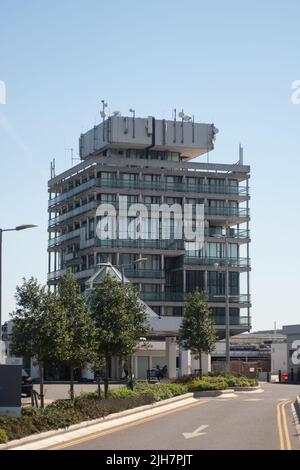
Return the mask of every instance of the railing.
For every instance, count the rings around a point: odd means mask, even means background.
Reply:
[[[238,229],[230,228],[228,229],[226,234],[225,234],[225,230],[219,230],[215,228],[209,228],[204,231],[206,237],[220,238],[219,239],[219,241],[224,240],[227,234],[227,238],[242,239],[246,239],[250,238],[250,231],[245,229]]]
[[[67,269],[62,269],[54,271],[53,271],[49,273],[48,272],[47,279],[50,280],[56,279],[67,274]]]
[[[150,278],[161,279],[165,277],[165,275],[164,271],[160,270],[144,269],[125,269],[124,272],[125,272],[125,276],[129,278]]]
[[[56,204],[64,201],[73,196],[81,193],[82,192],[86,191],[86,190],[95,186],[96,181],[93,177],[91,180],[87,181],[86,182],[79,185],[74,188],[60,194],[53,198],[48,201],[48,206],[50,207]]]
[[[133,181],[129,181],[118,179],[105,180],[100,178],[92,178],[92,179],[56,196],[48,201],[48,206],[50,207],[56,204],[64,201],[71,197],[81,193],[95,186],[106,188],[126,189],[141,190],[166,191],[188,193],[219,194],[229,195],[246,196],[248,195],[246,186],[233,187],[229,185],[220,186],[205,184],[171,183],[164,181],[157,182],[139,181],[141,180]]]
[[[183,264],[190,265],[209,266],[213,266],[217,268],[220,267],[226,267],[227,261],[226,263],[226,258],[204,257],[194,256],[190,256],[186,255],[183,260]],[[250,267],[250,258],[228,258],[228,267],[240,268],[245,267]]]
[[[233,326],[251,326],[251,317],[245,316],[230,316],[230,325]],[[221,316],[217,315],[219,316],[213,316],[216,325],[222,326],[226,326],[226,321],[225,316]]]
[[[248,304],[246,305],[250,304],[250,298],[251,297],[246,294],[241,294],[237,295],[229,295],[229,303]],[[212,294],[208,294],[208,301],[212,303],[225,303],[226,299],[225,295]]]
[[[221,194],[234,195],[247,196],[247,187],[243,186],[233,187],[228,185],[220,186],[205,184],[192,184],[180,182],[174,183],[167,182],[163,180],[150,182],[141,180],[129,181],[118,179],[104,180],[98,177],[97,182],[97,186],[109,188],[132,189],[142,190],[167,191],[189,193],[193,192],[207,194]]]
[[[48,242],[48,246],[50,247],[54,246],[63,242],[77,237],[81,235],[81,229],[77,229],[67,233],[51,239]]]
[[[50,227],[56,224],[63,222],[63,221],[71,219],[71,218],[89,211],[97,208],[100,203],[99,201],[91,201],[89,202],[72,210],[57,216],[49,220],[48,225]]]
[[[145,240],[141,239],[133,240],[128,239],[124,240],[116,239],[110,239],[106,240],[94,239],[94,243],[98,246],[105,248],[131,248],[144,250],[145,249],[171,250],[178,251],[184,251],[184,244],[183,240],[171,240],[173,239],[165,240]]]
[[[243,208],[231,208],[229,207],[219,208],[204,206],[204,214],[207,216],[216,216],[226,218],[247,218],[249,215],[249,209]],[[101,203],[101,201],[90,201],[90,202],[70,211],[63,214],[57,216],[49,220],[48,225],[49,227],[53,227],[54,225],[70,219],[75,216],[83,214],[87,212],[95,209],[95,213],[97,208]],[[249,238],[249,231],[245,230],[229,229],[227,233],[228,238],[238,238],[242,239]],[[223,235],[223,233],[221,233],[212,228],[208,229],[205,229],[205,236],[211,236],[211,237]],[[147,203],[140,203],[146,207],[149,212],[151,209],[151,204]],[[118,202],[108,202],[112,205],[118,210]],[[128,208],[131,206],[128,204]]]
[[[177,292],[139,292],[142,299],[149,302],[153,301],[158,302],[184,302],[188,294]],[[239,304],[248,305],[250,302],[249,296],[246,294],[239,295],[229,296],[229,304]],[[208,303],[225,303],[225,296],[208,295]]]

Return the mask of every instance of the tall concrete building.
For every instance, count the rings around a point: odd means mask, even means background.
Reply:
[[[123,271],[124,275],[139,288],[141,297],[159,316],[183,316],[186,294],[198,288],[206,291],[215,320],[219,338],[224,338],[226,295],[229,303],[231,335],[250,330],[249,261],[249,187],[250,167],[243,164],[242,150],[237,164],[208,163],[205,155],[213,150],[217,129],[211,124],[196,123],[181,112],[181,119],[160,120],[153,117],[141,118],[121,116],[117,113],[79,137],[80,163],[59,175],[52,174],[48,187],[49,193],[49,234],[48,249],[49,255],[48,284],[56,286],[60,276],[70,270],[76,274],[84,290],[85,283],[95,272],[99,264],[109,262]],[[159,237],[136,239],[121,237],[114,239],[100,239],[96,234],[96,229],[101,218],[96,211],[101,202],[113,204],[119,217],[119,202],[122,196],[127,196],[128,205],[142,203],[148,208],[152,204],[204,205],[205,229],[204,244],[174,237],[174,219],[169,239],[161,239],[162,213],[158,217]],[[203,161],[194,162],[193,158],[202,156]],[[138,258],[143,258],[144,262],[134,263]],[[230,279],[227,291],[225,279]]]

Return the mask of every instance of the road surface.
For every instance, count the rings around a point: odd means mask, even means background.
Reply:
[[[56,447],[56,449],[63,448],[67,450],[95,450],[99,449],[126,450],[161,450],[165,449],[174,450],[186,449],[213,450],[219,449],[238,450],[257,450],[261,449],[276,450],[300,450],[300,442],[293,419],[291,404],[300,392],[300,386],[281,384],[262,384],[262,391],[256,392],[245,392],[237,394],[229,394],[214,398],[201,398],[198,403],[148,419],[122,426],[116,429],[85,437]]]

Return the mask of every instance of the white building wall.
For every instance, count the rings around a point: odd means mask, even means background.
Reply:
[[[287,343],[272,343],[271,348],[271,372],[274,374],[278,374],[279,369],[283,372],[287,372]]]

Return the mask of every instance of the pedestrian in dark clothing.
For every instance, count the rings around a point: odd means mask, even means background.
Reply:
[[[127,362],[125,362],[123,366],[123,371],[125,375],[125,377],[123,378],[127,379],[129,374],[129,371]]]

